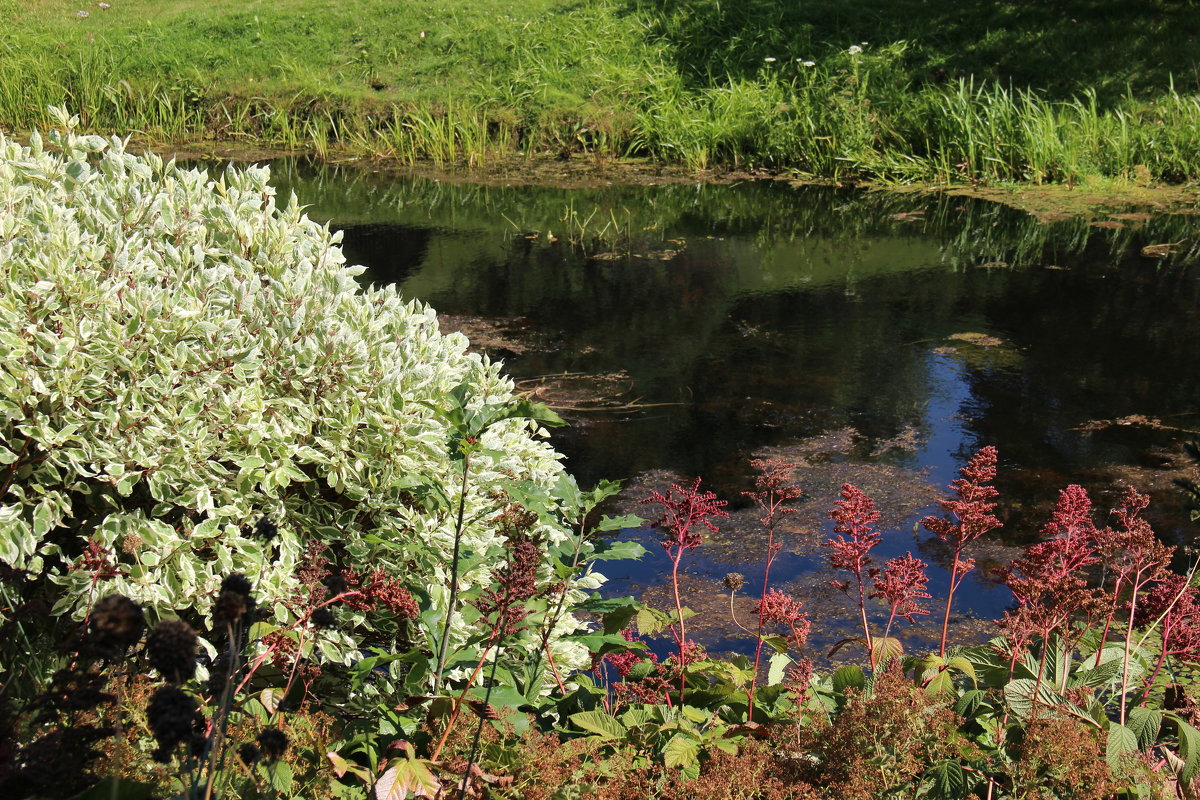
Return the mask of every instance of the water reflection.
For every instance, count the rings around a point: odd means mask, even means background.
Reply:
[[[1196,218],[1177,214],[1114,221],[1124,227],[1096,227],[1078,219],[1043,224],[1024,213],[965,198],[791,187],[780,183],[579,188],[489,187],[276,164],[276,183],[309,206],[309,214],[343,230],[347,258],[368,266],[368,280],[393,283],[465,325],[475,320],[514,377],[547,392],[543,376],[572,375],[575,408],[588,389],[577,376],[598,375],[621,387],[620,410],[572,414],[576,424],[554,439],[582,483],[617,477],[645,486],[648,475],[705,476],[707,483],[731,500],[749,486],[748,458],[844,431],[844,444],[812,465],[808,539],[820,545],[823,515],[841,481],[870,467],[903,471],[920,486],[944,487],[974,448],[992,442],[1000,447],[1006,541],[1029,540],[1061,485],[1082,481],[1104,508],[1123,478],[1156,492],[1166,538],[1194,536],[1178,514],[1169,479],[1186,466],[1177,444],[1200,430],[1194,349],[1200,329]],[[699,552],[689,566],[693,579],[713,583],[730,567],[748,573],[745,555],[758,545],[750,525],[741,540]],[[932,495],[915,489],[898,508],[888,556],[913,548],[935,563],[940,555],[912,531]],[[824,554],[813,546],[795,549],[781,577],[816,587]],[[979,579],[965,600],[980,615],[998,614],[1008,597]],[[654,584],[662,575],[653,561],[614,578],[618,589]],[[1179,242],[1165,258],[1143,256],[1142,247]]]

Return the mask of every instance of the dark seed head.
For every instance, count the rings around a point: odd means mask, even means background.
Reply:
[[[333,628],[336,624],[336,618],[332,611],[327,607],[322,607],[313,611],[310,618],[314,626],[321,628]]]
[[[143,612],[139,604],[122,595],[114,594],[101,599],[96,603],[91,612],[87,642],[99,653],[108,657],[115,658],[132,646],[139,640],[145,628],[145,620]]]
[[[257,521],[254,527],[253,536],[260,539],[267,540],[273,540],[278,534],[278,528],[268,517],[264,516]]]
[[[235,573],[226,577],[222,582],[220,591],[213,609],[214,623],[218,626],[232,625],[241,622],[254,610],[255,601],[252,595],[253,590],[249,581],[241,574]]]
[[[744,582],[744,578],[742,574],[736,572],[732,572],[725,575],[723,579],[724,586],[731,592],[735,592],[741,589]]]
[[[263,759],[269,763],[282,758],[288,747],[289,741],[287,735],[275,727],[268,727],[259,733],[257,741]]]
[[[345,577],[339,574],[331,574],[322,579],[322,582],[332,597],[348,591],[349,586]]]
[[[164,679],[176,683],[181,683],[192,678],[195,674],[197,661],[197,636],[190,626],[179,620],[169,619],[161,622],[151,631],[147,639],[146,652],[151,665]]]
[[[259,748],[255,744],[247,742],[239,746],[237,750],[237,754],[242,763],[247,766],[251,766],[259,760],[261,754]]]
[[[203,720],[201,716],[195,699],[177,687],[168,685],[159,688],[150,699],[147,709],[146,719],[151,731],[159,746],[154,755],[155,759],[161,762],[168,761],[172,753],[179,743],[191,740],[198,731]]]

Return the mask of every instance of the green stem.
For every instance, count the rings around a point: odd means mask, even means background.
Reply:
[[[439,649],[437,668],[434,675],[433,693],[437,694],[440,689],[448,651],[448,645],[452,620],[456,607],[458,591],[458,573],[468,479],[470,457],[468,453],[464,453],[459,502],[457,512],[451,568],[449,600]]]

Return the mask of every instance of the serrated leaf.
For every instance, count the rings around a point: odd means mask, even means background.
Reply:
[[[831,680],[834,691],[843,694],[849,689],[862,689],[866,683],[866,677],[862,669],[855,665],[847,665],[836,670],[833,674]]]
[[[1178,779],[1185,785],[1189,785],[1200,770],[1200,732],[1178,714],[1171,713],[1171,718],[1176,724],[1179,742],[1179,754],[1184,763]]]
[[[926,773],[926,778],[931,782],[929,796],[941,800],[958,800],[967,796],[969,787],[967,776],[960,763],[956,761],[944,761],[932,766]]]
[[[1164,713],[1160,710],[1141,706],[1137,706],[1129,710],[1127,721],[1127,726],[1136,736],[1140,747],[1148,750],[1158,739],[1164,717]]]
[[[374,788],[374,800],[406,800],[411,792],[412,798],[434,798],[439,792],[441,785],[424,760],[403,758],[394,760],[380,777]]]
[[[649,609],[642,608],[638,611],[636,617],[637,629],[640,634],[646,636],[653,636],[665,629],[670,623],[669,618],[659,612]]]
[[[648,552],[640,543],[633,541],[607,542],[605,546],[599,548],[591,557],[594,560],[635,560],[640,558]]]
[[[1116,722],[1111,722],[1108,729],[1106,752],[1106,759],[1110,769],[1116,774],[1120,775],[1129,755],[1138,751],[1138,738],[1132,730]]]
[[[665,766],[669,768],[687,768],[698,764],[699,749],[697,743],[690,737],[681,734],[673,737],[663,749],[663,755]]]
[[[569,718],[572,724],[581,729],[597,736],[604,740],[613,739],[622,739],[627,735],[628,729],[618,720],[610,714],[602,710],[593,710],[572,714]]]
[[[949,668],[954,669],[969,677],[974,685],[978,687],[978,681],[974,665],[971,661],[964,657],[960,656],[949,658],[946,665]]]

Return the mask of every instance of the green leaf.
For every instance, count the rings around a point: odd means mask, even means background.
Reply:
[[[374,787],[374,800],[406,800],[411,792],[413,798],[432,798],[438,795],[441,785],[430,769],[427,761],[420,759],[401,758],[392,761]]]
[[[930,796],[939,800],[958,800],[967,796],[969,788],[967,775],[958,761],[944,761],[934,765],[927,771],[925,776],[930,782]]]
[[[629,731],[619,720],[603,710],[594,710],[572,714],[569,718],[572,724],[581,729],[597,736],[604,740],[613,739],[623,739]]]
[[[617,517],[603,516],[600,521],[595,527],[595,531],[602,532],[640,528],[645,525],[645,520],[635,515],[630,514]]]
[[[678,734],[668,741],[663,750],[664,763],[667,768],[686,768],[696,765],[698,761],[699,748],[695,740],[683,734]]]
[[[958,671],[970,678],[973,684],[978,687],[978,680],[974,665],[971,661],[964,657],[960,656],[956,656],[949,659],[947,663],[947,667]]]
[[[603,629],[606,634],[617,634],[629,627],[631,622],[638,611],[637,605],[631,604],[606,613],[602,617]]]
[[[854,665],[847,665],[838,669],[833,673],[831,681],[835,692],[843,694],[849,689],[863,689],[866,683],[866,677],[861,667]]]
[[[1126,763],[1128,756],[1138,751],[1138,738],[1132,730],[1116,722],[1111,722],[1108,729],[1106,753],[1106,759],[1110,769],[1116,774],[1120,775]]]
[[[1200,732],[1194,727],[1177,714],[1171,712],[1170,716],[1175,723],[1177,728],[1179,743],[1179,753],[1184,763],[1183,768],[1179,775],[1180,782],[1185,785],[1190,785],[1200,769]]]
[[[877,668],[880,667],[893,659],[899,659],[903,654],[903,645],[899,640],[893,637],[875,637],[872,642],[872,652],[874,662]]]
[[[784,653],[775,653],[770,658],[768,664],[768,674],[767,681],[768,685],[776,685],[782,683],[788,666],[794,661]]]
[[[656,665],[648,660],[643,660],[633,665],[627,674],[626,680],[634,681],[643,679],[648,676],[656,669]]]
[[[643,608],[638,611],[636,617],[637,629],[640,634],[646,636],[653,636],[665,629],[671,622],[670,618],[660,612],[653,609]]]
[[[925,690],[931,694],[953,694],[954,688],[953,678],[951,674],[948,670],[940,670],[934,677],[924,684]]]
[[[270,782],[271,787],[279,794],[290,794],[293,785],[294,773],[292,766],[283,760],[270,764],[260,766],[260,772],[265,772]]]
[[[592,560],[614,560],[639,559],[648,552],[640,543],[633,541],[620,541],[616,542],[607,542],[600,546],[592,556]]]
[[[1146,707],[1137,706],[1129,710],[1127,721],[1128,728],[1133,731],[1137,738],[1140,747],[1147,749],[1153,746],[1158,739],[1164,717],[1164,713],[1160,710]]]

